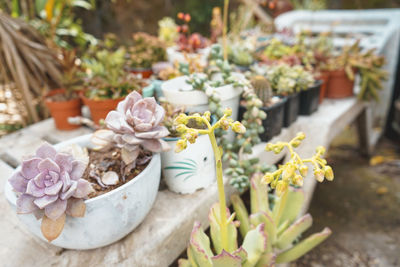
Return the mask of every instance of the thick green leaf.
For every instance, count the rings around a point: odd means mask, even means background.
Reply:
[[[299,258],[305,254],[325,240],[326,238],[330,236],[331,232],[330,228],[325,228],[324,230],[319,233],[314,234],[310,236],[293,247],[281,253],[277,256],[276,263],[285,263],[293,261]]]
[[[286,221],[288,221],[290,225],[299,215],[303,206],[305,198],[304,192],[302,189],[298,188],[290,187],[288,192],[286,204],[281,215],[278,226],[279,225],[280,225]]]
[[[250,229],[250,227],[249,216],[246,208],[242,200],[239,195],[235,194],[231,196],[231,202],[237,218],[240,222],[239,230],[243,238],[245,236]]]
[[[298,237],[312,225],[312,218],[310,214],[306,214],[300,218],[281,234],[278,238],[278,240],[276,244],[277,248],[282,249],[287,249],[296,239]]]
[[[241,247],[234,252],[232,254],[241,258],[242,264],[247,258],[247,252],[242,248],[244,247]]]
[[[273,267],[275,263],[275,254],[271,252],[267,253],[265,253],[261,256],[259,260],[255,266],[256,267]]]
[[[190,264],[195,267],[198,266],[203,267],[212,267],[211,259],[213,255],[210,245],[210,241],[208,237],[204,232],[199,222],[195,222],[191,235],[188,250],[188,256]]]
[[[272,212],[269,210],[268,189],[268,185],[263,182],[262,179],[262,175],[254,175],[254,176],[251,180],[250,189],[251,209],[251,213],[256,213],[260,211],[266,212],[269,216]]]
[[[264,224],[260,224],[254,229],[249,231],[245,237],[243,243],[243,248],[247,253],[247,259],[242,266],[247,267],[255,266],[255,265],[265,251],[267,247],[267,238],[264,232]]]
[[[264,224],[264,232],[266,236],[268,241],[267,244],[266,252],[272,251],[272,244],[275,242],[276,238],[276,228],[274,223],[271,217],[267,214],[263,212],[259,212],[250,216],[250,220],[251,224],[254,228],[261,224]]]
[[[44,11],[45,6],[47,2],[47,0],[35,0],[35,8],[37,13],[40,14],[43,9]]]
[[[218,203],[215,203],[211,208],[209,214],[210,229],[211,237],[216,253],[220,254],[222,251],[221,233],[220,228],[221,230],[220,223],[221,222],[220,215],[220,208]],[[238,248],[237,243],[237,230],[235,224],[232,222],[230,222],[227,227],[228,231],[228,244],[227,250],[230,254]],[[227,215],[229,217],[224,219],[229,220],[230,214],[229,209],[227,209]]]
[[[92,9],[92,5],[88,2],[84,0],[73,0],[72,2],[72,6],[76,7],[80,7],[87,10],[91,10]]]
[[[192,266],[188,260],[186,259],[179,259],[178,262],[178,266],[181,267],[192,267]]]
[[[239,256],[235,256],[231,254],[230,254],[224,250],[222,250],[221,254],[218,255],[213,257],[212,258],[213,267],[241,267],[241,264],[242,260]]]

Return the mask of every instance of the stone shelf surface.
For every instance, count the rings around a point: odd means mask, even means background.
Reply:
[[[140,226],[127,236],[118,242],[103,248],[85,251],[67,250],[56,247],[42,241],[33,236],[20,224],[16,215],[10,209],[3,193],[4,185],[14,168],[18,165],[24,154],[31,153],[43,142],[55,143],[91,132],[89,128],[82,128],[69,132],[57,131],[54,127],[53,121],[49,119],[6,136],[0,139],[0,256],[1,266],[64,266],[72,267],[79,266],[120,266],[161,267],[170,265],[181,253],[186,247],[193,224],[195,220],[202,222],[203,226],[207,228],[207,217],[210,206],[217,201],[217,191],[216,184],[205,190],[201,190],[191,195],[181,195],[173,193],[164,188],[160,190],[153,208]],[[300,116],[298,120],[288,128],[283,129],[280,135],[273,138],[272,142],[279,140],[287,141],[294,137],[298,131],[303,131],[308,136],[298,150],[301,155],[307,156],[312,155],[317,144],[328,147],[333,137],[337,134],[347,125],[359,118],[366,109],[366,105],[351,98],[342,100],[325,100],[317,112],[309,116]],[[265,144],[261,144],[254,148],[254,155],[258,156],[263,161],[270,163],[275,163],[282,158],[284,154],[278,156],[264,150]],[[311,177],[307,177],[305,187],[309,203],[315,186],[315,180]],[[231,195],[234,191],[230,186],[226,185],[227,196]]]

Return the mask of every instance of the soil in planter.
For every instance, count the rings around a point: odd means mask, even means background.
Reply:
[[[125,167],[121,157],[121,149],[117,148],[112,148],[106,151],[101,151],[89,150],[89,162],[88,166],[83,175],[83,179],[88,180],[92,185],[95,191],[89,195],[89,198],[93,198],[111,191],[134,179],[138,175],[146,168],[151,159],[152,154],[149,152],[141,152],[137,160],[136,168],[134,168],[126,175],[124,180],[123,170]],[[113,171],[117,173],[119,177],[119,181],[114,185],[109,185],[101,186],[98,180],[101,182],[101,176],[108,171]],[[138,164],[144,161],[146,162],[143,164]]]

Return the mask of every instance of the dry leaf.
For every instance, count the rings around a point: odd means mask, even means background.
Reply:
[[[58,219],[54,221],[45,215],[43,217],[41,225],[41,230],[44,237],[50,242],[57,238],[61,233],[64,227],[66,216],[64,212]]]
[[[66,212],[69,216],[76,217],[84,217],[86,209],[86,206],[83,199],[70,198],[68,201]]]

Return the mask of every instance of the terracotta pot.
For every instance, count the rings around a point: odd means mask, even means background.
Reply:
[[[97,100],[93,100],[86,97],[82,91],[80,95],[82,99],[84,104],[88,106],[89,107],[92,119],[97,125],[101,119],[105,119],[107,115],[110,111],[115,110],[119,102],[123,100],[124,98],[115,99]]]
[[[136,74],[141,74],[142,76],[142,78],[149,78],[153,73],[152,69],[150,68],[146,69],[148,68],[131,68],[130,71],[131,73]]]
[[[56,128],[60,130],[71,130],[81,127],[78,125],[74,125],[67,122],[69,117],[81,116],[81,102],[80,98],[76,98],[71,100],[65,101],[50,101],[49,97],[59,94],[64,94],[66,89],[58,89],[50,91],[45,97],[45,103],[49,110],[51,115],[54,119]]]
[[[326,90],[326,97],[329,98],[344,98],[348,97],[353,96],[353,93],[354,81],[351,81],[347,76],[346,72],[342,69],[338,70],[330,71],[329,75],[329,79]]]
[[[322,82],[320,89],[320,92],[319,103],[322,103],[323,99],[326,97],[327,91],[327,87],[329,82],[330,76],[330,72],[328,71],[322,71],[319,76],[316,77],[317,80],[321,80]]]

